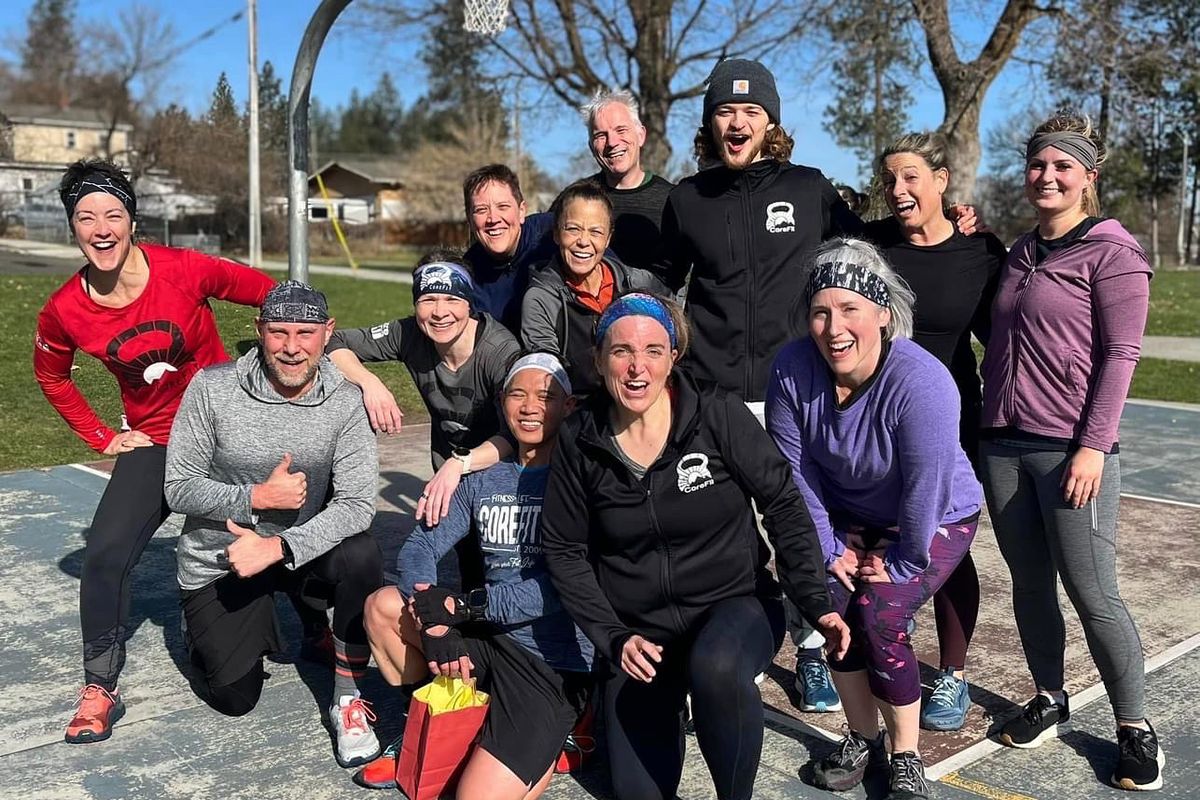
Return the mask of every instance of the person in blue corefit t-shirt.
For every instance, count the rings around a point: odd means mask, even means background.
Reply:
[[[477,749],[472,754],[457,790],[457,797],[534,798],[546,789],[562,745],[584,708],[592,687],[593,647],[563,608],[545,565],[539,524],[551,456],[561,422],[574,407],[571,384],[561,363],[552,354],[528,354],[514,363],[505,380],[501,400],[504,416],[517,445],[517,455],[463,479],[454,495],[449,513],[436,527],[418,527],[399,553],[399,586],[382,588],[368,599],[365,612],[371,647],[383,677],[394,686],[414,684],[431,673],[476,677],[479,687],[491,694],[491,708]],[[486,567],[485,588],[459,595],[436,585],[438,560],[475,529]],[[396,745],[354,777],[360,784],[383,788],[393,781]]]

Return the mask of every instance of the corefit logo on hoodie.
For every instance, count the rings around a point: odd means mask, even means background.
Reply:
[[[715,484],[712,475],[708,468],[709,457],[702,453],[690,453],[681,457],[677,465],[678,480],[677,484],[680,491],[684,493],[691,493]]]
[[[786,233],[795,231],[794,212],[794,206],[788,202],[780,201],[768,205],[766,209],[766,230],[770,233]]]

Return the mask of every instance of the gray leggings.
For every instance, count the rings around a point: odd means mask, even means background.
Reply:
[[[1027,662],[1037,687],[1051,692],[1063,689],[1064,676],[1065,627],[1058,601],[1055,576],[1061,576],[1063,586],[1083,625],[1087,643],[1118,720],[1138,721],[1144,718],[1144,662],[1138,631],[1118,591],[1116,567],[1116,532],[1120,487],[1119,456],[1106,454],[1099,496],[1080,509],[1069,508],[1063,497],[1062,478],[1070,453],[1014,446],[999,440],[980,444],[984,491],[999,547],[1012,575],[1014,613]]]

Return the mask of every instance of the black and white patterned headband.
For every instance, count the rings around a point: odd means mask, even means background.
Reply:
[[[120,200],[128,212],[131,218],[135,217],[137,204],[136,196],[128,184],[121,185],[113,181],[111,177],[98,171],[92,171],[84,174],[62,197],[68,219],[72,218],[74,210],[80,199],[89,194],[97,192],[102,192],[113,196]]]
[[[817,292],[829,288],[841,288],[860,294],[877,305],[886,308],[890,307],[890,292],[885,282],[875,273],[860,265],[851,262],[831,261],[818,264],[811,273],[805,295],[806,301],[809,305]]]

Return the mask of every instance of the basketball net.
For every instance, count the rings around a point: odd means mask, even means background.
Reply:
[[[494,36],[505,29],[509,10],[509,0],[464,0],[464,30],[488,36]]]

